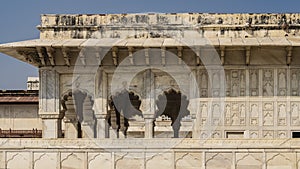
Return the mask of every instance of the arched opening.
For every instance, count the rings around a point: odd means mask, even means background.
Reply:
[[[188,109],[187,109],[189,102],[187,99],[187,97],[180,92],[175,91],[174,89],[169,89],[171,90],[165,91],[160,95],[159,95],[157,101],[156,99],[156,104],[158,109],[156,112],[155,116],[156,118],[160,116],[166,116],[171,118],[172,123],[171,123],[174,134],[174,138],[178,138],[179,136],[179,132],[181,125],[181,121],[183,117],[190,115],[190,113]]]
[[[65,130],[63,134],[64,137],[69,138],[94,138],[95,136],[95,120],[94,113],[92,109],[93,103],[91,96],[87,95],[87,93],[79,90],[75,90],[73,91],[69,91],[63,95],[62,104],[64,116],[64,125]]]
[[[128,90],[124,90],[122,91],[117,93],[113,96],[111,96],[108,102],[109,106],[110,109],[108,110],[106,119],[112,130],[114,130],[117,134],[117,138],[124,136],[126,139],[127,135],[127,131],[129,126],[129,121],[128,123],[129,118],[133,117],[134,116],[143,116],[141,111],[140,110],[141,101],[139,97],[132,92],[126,91]]]

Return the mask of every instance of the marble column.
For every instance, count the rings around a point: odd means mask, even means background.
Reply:
[[[190,74],[189,79],[190,77],[189,84],[189,102],[188,109],[190,112],[190,116],[193,122],[193,128],[189,129],[192,131],[192,137],[195,138],[200,138],[200,119],[196,119],[196,117],[199,117],[200,112],[199,108],[200,100],[199,86],[197,82],[197,78],[199,77],[199,71],[197,70],[193,70]]]
[[[65,138],[72,139],[78,138],[78,124],[77,115],[75,109],[75,102],[72,96],[69,96],[67,101],[65,103],[67,109],[65,113],[64,119],[65,127]]]
[[[110,137],[109,136],[109,134],[108,127],[109,129],[108,122],[106,121],[107,109],[107,84],[107,74],[102,70],[104,69],[99,69],[95,80],[96,86],[94,105],[93,109],[94,109],[96,120],[96,137],[101,139]]]
[[[144,74],[144,94],[142,99],[141,108],[145,121],[145,132],[144,137],[147,138],[153,138],[154,134],[154,125],[153,125],[155,113],[155,105],[154,86],[154,74],[150,71],[152,70],[146,70]]]
[[[94,113],[92,109],[92,107],[91,96],[87,96],[84,101],[83,106],[83,120],[81,125],[82,127],[82,135],[83,133],[82,137],[85,138],[94,138],[96,134],[95,131],[95,124]]]
[[[147,138],[153,138],[154,136],[154,123],[153,125],[154,121],[154,118],[152,114],[144,114],[145,126],[145,133],[144,137]]]
[[[39,70],[40,80],[39,101],[39,115],[42,120],[43,126],[42,125],[43,134],[43,138],[56,138],[61,137],[61,122],[62,114],[60,111],[60,107],[59,86],[59,75],[55,69],[53,68],[42,68]]]
[[[40,111],[39,115],[41,119],[42,117],[42,125],[43,129],[42,133],[43,133],[42,137],[45,138],[57,138],[61,137],[62,132],[61,134],[62,115],[54,112],[46,112],[48,113],[43,112],[43,115]]]

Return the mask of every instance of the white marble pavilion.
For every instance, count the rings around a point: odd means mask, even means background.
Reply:
[[[134,168],[147,169],[157,168],[248,169],[295,169],[300,168],[300,126],[300,14],[224,14],[176,13],[168,14],[149,13],[145,14],[55,15],[41,15],[41,24],[37,27],[40,31],[40,39],[17,42],[0,45],[0,51],[17,59],[38,67],[40,75],[39,116],[42,120],[43,139],[0,139],[0,168],[58,168]]]

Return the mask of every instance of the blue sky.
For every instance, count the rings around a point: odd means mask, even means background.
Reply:
[[[201,13],[205,12],[214,13],[283,13],[300,12],[300,0],[213,0],[130,0],[83,0],[50,0],[46,1],[28,0],[1,0],[0,11],[0,15],[2,18],[0,22],[0,43],[4,43],[39,38],[39,33],[36,27],[40,21],[40,14],[85,13],[91,14],[104,13],[131,13],[154,12],[171,13],[178,12],[197,12]],[[0,89],[26,89],[26,80],[28,76],[38,76],[38,70],[32,66],[0,53]]]

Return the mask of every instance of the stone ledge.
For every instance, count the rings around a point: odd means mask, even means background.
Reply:
[[[96,139],[65,139],[0,139],[0,149],[67,149],[166,149],[232,149],[300,149],[300,139],[286,139],[266,140],[260,139],[255,140],[231,139],[202,140],[192,139],[173,139],[168,138],[164,139],[104,139],[100,140]]]

